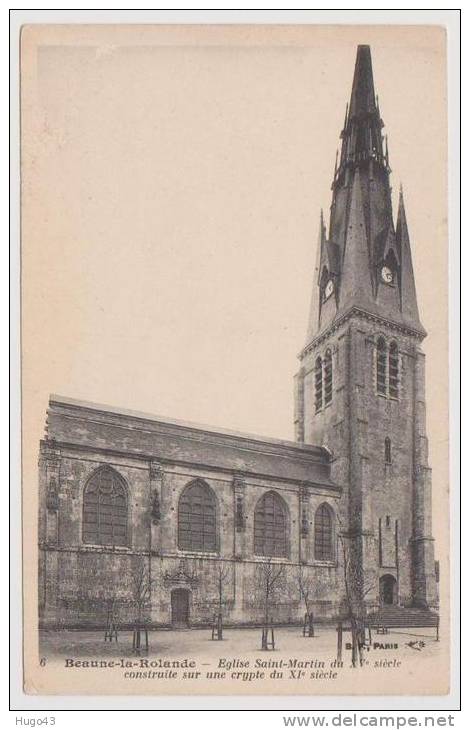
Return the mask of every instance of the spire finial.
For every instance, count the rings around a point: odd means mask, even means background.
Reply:
[[[397,222],[397,232],[400,238],[402,235],[402,231],[407,229],[406,217],[404,199],[402,182],[400,180],[399,191],[398,205]]]
[[[349,103],[347,101],[346,106],[345,115],[343,128],[346,129],[348,116],[349,107]]]
[[[375,112],[375,95],[370,46],[366,45],[358,45],[357,50],[356,60],[350,104],[350,116],[355,116]]]
[[[378,97],[375,93],[372,66],[371,51],[369,45],[358,45],[350,102],[346,108],[345,123],[340,136],[342,140],[340,159],[340,167],[341,173],[344,165],[353,167],[367,160],[375,160],[382,166],[388,167],[388,161],[385,154],[381,130],[383,125],[378,108]],[[373,165],[370,170],[370,175],[374,174]]]
[[[406,229],[406,217],[404,200],[403,187],[402,183],[400,180],[399,191],[398,205],[397,222],[397,231],[399,227],[403,228],[404,226]]]

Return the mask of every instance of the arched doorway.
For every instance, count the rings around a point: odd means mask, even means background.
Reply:
[[[394,605],[397,601],[397,582],[395,577],[390,574],[382,575],[379,581],[379,589],[380,599],[381,605]]]
[[[189,597],[189,590],[184,588],[177,588],[172,591],[171,596],[171,618],[172,626],[176,628],[189,627],[189,610],[190,606]]]

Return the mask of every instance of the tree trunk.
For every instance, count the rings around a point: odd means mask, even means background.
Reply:
[[[308,636],[310,637],[314,637],[314,621],[313,612],[311,612],[308,614],[309,618],[308,617],[309,625],[309,629]]]
[[[352,656],[352,666],[355,667],[357,666],[358,658],[358,638],[357,627],[355,617],[351,616],[351,622]]]
[[[338,625],[337,630],[337,661],[339,665],[342,661],[342,638],[343,628],[342,623],[341,621]]]
[[[221,641],[223,637],[222,618],[223,593],[223,583],[222,576],[219,572],[219,611],[217,625],[217,639]]]

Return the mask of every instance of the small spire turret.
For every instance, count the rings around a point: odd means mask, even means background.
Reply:
[[[320,210],[320,221],[317,245],[316,259],[313,280],[313,284],[307,333],[307,340],[311,339],[317,330],[319,325],[320,307],[320,294],[319,290],[322,267],[326,257],[326,230],[324,220],[323,209]]]
[[[411,251],[402,184],[400,183],[398,208],[396,230],[396,239],[400,250],[401,258],[401,285],[400,289],[401,297],[401,308],[404,320],[415,328],[419,327],[425,332],[420,322],[417,300],[414,274],[413,269]]]

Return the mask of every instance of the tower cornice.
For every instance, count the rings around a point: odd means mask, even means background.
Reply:
[[[356,307],[353,307],[336,319],[320,333],[313,338],[301,351],[298,355],[299,360],[303,358],[315,349],[327,339],[337,330],[354,316],[384,326],[395,331],[416,338],[419,343],[426,337],[427,332],[417,330],[406,325],[392,321]]]

